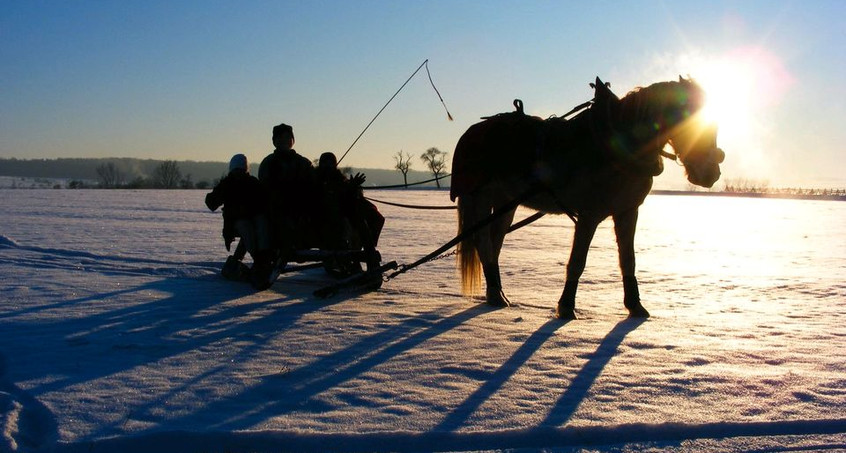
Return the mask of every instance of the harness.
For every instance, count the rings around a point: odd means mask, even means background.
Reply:
[[[653,133],[648,141],[639,140],[629,131],[621,131],[615,127],[615,118],[619,113],[618,108],[620,100],[610,89],[608,84],[604,83],[597,77],[596,82],[590,84],[595,90],[594,98],[576,106],[563,115],[550,117],[544,120],[525,114],[523,100],[517,99],[513,100],[514,111],[483,117],[483,120],[495,119],[513,124],[531,124],[534,130],[534,151],[537,161],[543,161],[555,137],[550,129],[562,123],[566,126],[580,127],[571,121],[583,121],[586,125],[594,148],[601,150],[597,158],[620,171],[637,175],[653,177],[663,173],[662,157],[677,161],[677,156],[663,150],[661,135]],[[562,202],[555,194],[549,184],[545,183],[542,176],[534,170],[526,176],[530,179],[530,187],[538,188],[533,195],[548,194],[559,209],[577,223],[578,214]],[[572,175],[564,175],[564,180],[568,179]]]
[[[567,123],[584,115],[595,147],[604,151],[604,159],[620,170],[646,176],[657,176],[663,172],[660,156],[677,162],[677,155],[664,151],[658,134],[646,143],[639,142],[627,132],[622,132],[615,128],[614,119],[615,113],[614,108],[621,100],[610,90],[609,84],[603,83],[597,76],[596,83],[589,84],[594,88],[596,93],[594,98],[576,106],[562,116],[552,116],[535,124],[535,153],[538,160],[544,157],[549,140],[548,129],[554,120]],[[523,100],[516,99],[512,102],[516,110],[483,117],[482,120],[497,119],[519,122],[532,117],[525,114]]]

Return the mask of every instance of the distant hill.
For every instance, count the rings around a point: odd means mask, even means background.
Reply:
[[[87,181],[97,181],[98,177],[96,169],[103,164],[112,163],[129,181],[138,177],[148,177],[153,174],[154,169],[161,164],[162,160],[126,158],[70,158],[48,159],[0,159],[0,176],[43,178],[71,179]],[[214,162],[178,161],[179,168],[184,177],[190,174],[194,181],[206,180],[211,181],[226,173],[228,167],[228,163]]]
[[[97,168],[105,164],[112,163],[123,174],[126,181],[131,181],[139,177],[146,178],[153,174],[154,170],[161,164],[162,160],[127,158],[80,158],[32,159],[0,158],[0,176],[87,181],[94,184],[98,181]],[[228,162],[220,162],[176,161],[184,178],[190,176],[192,181],[196,183],[204,181],[211,183],[228,173]],[[384,169],[362,169],[353,167],[351,171],[364,173],[367,177],[365,186],[379,186],[404,184],[400,171]],[[408,175],[408,183],[432,179],[431,173],[411,170]],[[449,186],[449,177],[441,181],[442,186]],[[422,185],[422,187],[435,187],[435,182]],[[258,165],[254,165],[252,169],[253,175],[258,171]]]

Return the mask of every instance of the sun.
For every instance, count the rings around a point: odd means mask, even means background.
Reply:
[[[706,94],[706,102],[702,112],[702,118],[707,122],[716,122],[721,131],[732,132],[743,131],[749,127],[754,115],[754,103],[752,97],[755,91],[754,82],[754,71],[744,62],[727,60],[714,63],[702,69],[695,79],[702,86]]]

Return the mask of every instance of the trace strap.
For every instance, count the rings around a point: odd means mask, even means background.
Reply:
[[[543,188],[539,185],[534,185],[519,197],[493,211],[489,216],[464,231],[436,250],[412,263],[407,265],[400,265],[398,270],[385,277],[384,280],[387,281],[420,265],[432,260],[447,250],[455,246],[468,237],[474,234],[501,216],[515,209],[524,201],[540,192]],[[533,219],[528,222],[524,220],[518,224],[520,227],[524,226],[541,217],[539,212],[525,220]]]
[[[539,219],[543,217],[546,213],[540,211],[535,213],[521,221],[510,226],[507,233],[510,233],[525,226],[530,224]]]

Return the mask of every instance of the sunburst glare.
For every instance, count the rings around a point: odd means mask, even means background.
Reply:
[[[753,115],[754,104],[751,97],[754,92],[754,72],[742,62],[734,62],[725,60],[703,68],[702,73],[698,74],[697,80],[703,87],[706,92],[707,100],[702,112],[703,119],[708,122],[716,122],[720,128],[721,132],[732,134],[748,129]]]
[[[696,73],[696,78],[706,92],[707,100],[703,112],[703,119],[717,123],[723,135],[742,137],[750,133],[755,127],[754,121],[769,107],[778,102],[786,88],[791,84],[792,79],[776,56],[763,48],[741,48],[729,53],[718,59],[703,63]]]

